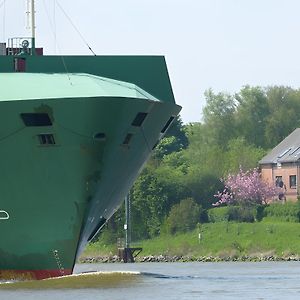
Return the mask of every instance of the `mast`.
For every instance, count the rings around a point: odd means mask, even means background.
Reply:
[[[28,25],[31,30],[31,50],[32,48],[31,54],[34,55],[36,54],[35,49],[35,0],[27,0],[27,19]]]

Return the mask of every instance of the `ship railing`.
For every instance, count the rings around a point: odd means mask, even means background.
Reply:
[[[21,55],[23,54],[28,55],[32,55],[32,40],[34,40],[30,37],[16,37],[8,39],[7,50],[7,55]]]

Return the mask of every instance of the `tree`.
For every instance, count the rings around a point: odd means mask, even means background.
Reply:
[[[171,153],[180,151],[188,146],[188,139],[186,135],[184,126],[180,117],[181,116],[177,116],[172,123],[165,136],[158,144],[155,149],[152,156],[155,159],[161,160],[164,156]]]
[[[171,167],[164,163],[157,166],[148,165],[137,180],[133,188],[132,197],[132,207],[134,207],[132,215],[136,226],[142,228],[137,230],[136,238],[154,237],[160,233],[162,223],[173,205],[179,202],[187,192],[182,179],[181,179],[184,175],[180,169],[178,168]]]
[[[300,117],[299,119],[300,111],[300,91],[291,89],[290,87],[275,86],[273,87],[268,87],[267,90],[268,104],[270,109],[270,113],[267,119],[265,135],[268,148],[272,148],[276,145],[292,132],[296,128],[300,126]]]
[[[177,116],[173,121],[168,130],[166,133],[166,137],[175,136],[180,149],[185,149],[188,145],[189,142],[185,132],[185,126],[184,126],[180,116]]]
[[[218,206],[222,204],[233,204],[248,205],[267,204],[269,199],[279,194],[276,187],[272,187],[267,183],[261,180],[260,175],[257,168],[243,172],[242,168],[236,175],[230,174],[227,177],[224,181],[225,188],[222,192],[218,192],[215,196],[218,200],[213,206]]]
[[[168,197],[164,192],[162,183],[158,180],[155,174],[150,168],[146,168],[136,182],[133,189],[132,198],[132,207],[135,207],[135,215],[145,229],[145,232],[141,232],[140,235],[144,233],[144,238],[152,237],[159,234],[162,221],[167,212],[167,205]],[[132,217],[136,220],[136,217]]]
[[[235,121],[234,116],[236,109],[236,102],[233,96],[225,93],[214,94],[212,90],[210,89],[205,92],[206,104],[203,110],[203,116],[204,122],[208,129],[206,133],[210,138],[214,144],[222,148],[226,148],[227,142],[235,136]]]
[[[159,160],[163,159],[164,156],[172,153],[173,152],[180,151],[181,149],[181,147],[177,140],[175,136],[168,136],[170,137],[165,137],[159,142],[154,151],[153,156],[154,159],[158,159]]]
[[[260,147],[256,147],[253,145],[249,145],[246,141],[244,137],[239,137],[234,139],[233,139],[228,142],[228,150],[225,154],[225,161],[224,168],[225,174],[238,172],[240,168],[247,170],[254,168],[258,166],[258,162],[265,154],[266,156],[266,151]]]
[[[180,203],[173,206],[166,221],[167,227],[168,232],[172,234],[179,232],[186,232],[191,230],[195,228],[197,224],[200,220],[200,214],[201,208],[192,198],[188,198],[181,201]]]
[[[238,136],[240,137],[244,137],[248,144],[254,145],[258,147],[264,147],[266,143],[265,142],[265,137],[264,135],[266,126],[267,118],[269,114],[269,107],[266,94],[263,88],[257,87],[253,87],[245,86],[239,93],[235,95],[235,97],[238,103],[238,107],[236,116]]]

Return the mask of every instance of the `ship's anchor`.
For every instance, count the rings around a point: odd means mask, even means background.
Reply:
[[[10,217],[7,211],[3,210],[0,210],[0,220],[8,220]]]

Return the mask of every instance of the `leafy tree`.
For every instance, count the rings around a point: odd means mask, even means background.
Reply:
[[[185,132],[184,126],[180,117],[178,116],[177,116],[172,123],[165,136],[158,144],[155,149],[153,153],[153,158],[161,160],[165,155],[185,149],[188,145],[188,139]]]
[[[170,127],[166,133],[166,137],[168,137],[172,136],[176,137],[177,142],[179,147],[177,148],[180,149],[185,149],[188,145],[189,142],[185,132],[185,127],[180,116],[177,116],[173,121]]]
[[[178,142],[175,136],[168,136],[170,137],[165,137],[159,142],[154,151],[153,156],[155,158],[161,160],[165,155],[170,154],[173,152],[181,150],[181,147]]]
[[[192,198],[183,199],[179,204],[175,204],[172,208],[166,221],[168,230],[172,234],[179,232],[186,232],[194,229],[200,220],[200,214],[201,208]]]
[[[135,206],[138,213],[141,218],[145,224],[147,232],[143,233],[146,234],[150,237],[154,236],[158,234],[160,230],[161,221],[166,213],[167,208],[166,205],[167,200],[167,195],[163,192],[163,188],[161,183],[157,180],[156,176],[147,169],[143,173],[136,182],[134,187],[133,192],[132,206]]]
[[[203,116],[204,122],[208,128],[206,132],[210,137],[214,144],[222,148],[225,148],[228,140],[229,140],[235,136],[235,123],[234,116],[236,109],[236,102],[233,96],[228,94],[222,93],[214,94],[212,90],[210,89],[205,92],[206,104],[203,110]]]
[[[186,130],[189,141],[189,147],[183,151],[182,155],[185,159],[185,175],[182,179],[186,187],[188,192],[185,197],[191,197],[204,208],[210,207],[214,200],[215,191],[222,188],[224,185],[220,182],[219,178],[223,176],[225,159],[224,155],[225,151],[208,138],[210,128],[204,124],[198,123],[194,123],[187,126]]]
[[[225,174],[238,172],[240,168],[246,170],[258,167],[258,163],[261,158],[266,155],[266,151],[259,147],[256,147],[252,145],[247,144],[244,137],[240,137],[233,139],[228,142],[228,150],[225,155],[224,160],[225,158],[224,168]]]
[[[190,142],[188,148],[184,150],[183,154],[186,159],[188,167],[188,177],[190,173],[192,177],[193,176],[198,176],[198,174],[210,173],[219,177],[223,176],[224,164],[224,149],[208,138],[207,137],[210,133],[210,129],[208,126],[201,124],[195,124],[188,128],[187,132]]]
[[[144,232],[140,232],[139,237],[145,236],[152,237],[160,233],[160,228],[164,220],[172,205],[179,202],[186,193],[186,190],[182,180],[180,179],[183,175],[180,169],[175,169],[165,164],[163,164],[158,167],[152,167],[148,166],[137,180],[134,186],[132,194],[132,206],[135,207],[135,214],[138,220],[137,223],[141,222],[146,231]]]
[[[288,87],[276,86],[267,88],[267,92],[268,102],[270,109],[270,114],[267,119],[265,135],[268,146],[270,149],[276,145],[292,132],[294,129],[300,126],[300,90],[294,90]]]
[[[258,87],[253,87],[245,86],[235,97],[238,103],[238,107],[236,116],[237,124],[238,136],[242,137],[246,140],[248,144],[252,144],[258,147],[265,147],[265,139],[264,134],[266,126],[267,118],[269,114],[269,107],[266,94],[262,88]]]
[[[204,208],[209,208],[215,201],[214,197],[215,191],[223,188],[224,186],[218,177],[212,173],[209,173],[205,171],[201,172],[201,170],[194,168],[195,169],[190,169],[188,173],[185,178],[185,184],[189,192],[187,195],[194,198],[196,202]]]

